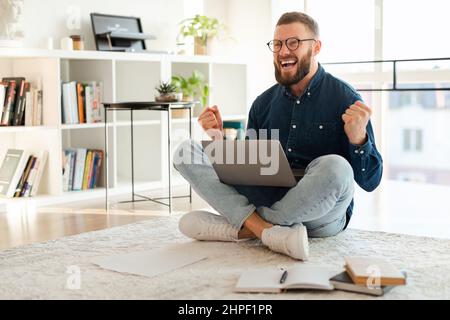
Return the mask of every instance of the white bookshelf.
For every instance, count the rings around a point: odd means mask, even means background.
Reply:
[[[103,90],[103,101],[108,102],[154,100],[155,88],[161,81],[168,81],[174,73],[188,76],[195,70],[202,71],[210,85],[209,103],[220,105],[224,120],[246,120],[249,104],[247,77],[247,65],[245,61],[221,57],[163,55],[159,54],[53,50],[0,48],[0,77],[23,76],[32,81],[41,80],[44,93],[43,100],[43,125],[34,127],[0,127],[0,162],[9,148],[21,148],[36,152],[43,149],[49,150],[48,160],[37,198],[0,199],[0,211],[4,210],[8,205],[33,204],[37,206],[105,197],[105,166],[103,165],[97,190],[63,192],[62,183],[62,149],[70,147],[78,147],[104,149],[104,137],[105,123],[81,124],[61,124],[61,81],[80,81],[93,80],[102,82]],[[134,137],[136,190],[142,191],[162,188],[167,186],[167,116],[165,112],[147,111],[134,111]],[[111,195],[128,193],[131,189],[130,121],[129,112],[114,112],[108,111],[108,152],[109,190]],[[180,129],[188,129],[188,118],[172,120],[173,139],[171,147],[175,148],[178,142],[187,137]],[[197,117],[201,110],[197,106],[192,120],[194,138],[202,139],[202,132],[197,123]],[[174,171],[174,181],[178,184],[183,182]]]

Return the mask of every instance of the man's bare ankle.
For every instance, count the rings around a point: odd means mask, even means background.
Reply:
[[[244,227],[240,228],[242,229],[238,232],[238,239],[241,239],[254,238],[255,236],[249,229],[244,226]]]

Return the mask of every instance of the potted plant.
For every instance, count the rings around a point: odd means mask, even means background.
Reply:
[[[161,82],[159,86],[155,87],[155,88],[159,94],[159,95],[155,96],[155,100],[159,102],[173,102],[178,101],[177,94],[177,89],[172,83],[168,82]]]
[[[209,86],[205,79],[204,75],[200,71],[195,70],[190,77],[184,77],[180,75],[176,75],[172,76],[172,84],[178,91],[182,93],[183,97],[183,101],[194,101],[195,99],[199,99],[201,103],[201,106],[206,106],[209,93]]]
[[[200,71],[195,70],[190,77],[184,77],[180,75],[176,75],[172,76],[172,85],[176,88],[183,93],[183,100],[188,101],[192,101],[197,98],[199,99],[203,107],[207,104],[207,99],[209,95],[209,86],[205,79],[204,75]]]
[[[196,15],[192,18],[188,18],[180,22],[180,34],[184,37],[190,36],[194,37],[194,54],[203,55],[207,55],[207,47],[208,39],[214,38],[223,27],[223,25],[215,18],[208,17],[204,15]]]

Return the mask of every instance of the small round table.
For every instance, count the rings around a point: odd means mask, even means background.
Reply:
[[[195,101],[189,102],[161,102],[151,101],[149,102],[129,102],[103,103],[105,112],[105,164],[106,186],[105,185],[106,195],[105,204],[106,210],[108,210],[109,200],[108,195],[109,183],[108,160],[108,140],[107,117],[108,111],[129,111],[131,117],[130,121],[131,133],[131,168],[132,190],[132,199],[129,201],[122,201],[122,203],[149,201],[164,205],[169,207],[169,213],[172,213],[172,198],[188,198],[192,204],[192,189],[189,185],[189,195],[173,197],[172,190],[171,179],[172,173],[171,130],[171,111],[174,109],[189,109],[189,138],[192,138],[192,107],[199,102]],[[168,197],[151,198],[141,195],[135,193],[134,186],[134,154],[133,121],[133,110],[143,110],[167,112],[168,156]],[[168,199],[168,204],[160,200]],[[137,200],[136,197],[142,198]]]

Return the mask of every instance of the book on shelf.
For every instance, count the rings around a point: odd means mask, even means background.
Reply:
[[[28,156],[28,160],[24,170],[23,171],[21,178],[18,183],[14,194],[14,197],[19,197],[23,196],[22,191],[24,190],[26,181],[29,177],[29,174],[31,170],[35,163],[36,158],[32,155]]]
[[[2,115],[0,123],[3,126],[7,126],[9,125],[12,118],[11,115],[13,114],[14,110],[15,101],[17,84],[16,80],[8,80],[4,78],[2,81],[4,85],[7,85],[7,87],[3,109]]]
[[[94,123],[101,122],[102,120],[101,104],[102,98],[102,83],[95,81],[88,81],[82,82],[70,81],[61,83],[62,89],[62,97],[61,101],[62,121],[63,124],[71,124]]]
[[[42,150],[37,157],[36,162],[32,169],[30,173],[30,178],[28,182],[27,180],[26,186],[25,197],[32,196],[36,196],[38,193],[41,180],[43,173],[45,170],[46,165],[48,156],[48,151],[46,150]]]
[[[102,150],[79,148],[69,148],[64,150],[62,155],[63,159],[63,191],[76,191],[92,189],[96,188],[99,180],[104,154]]]
[[[26,166],[29,159],[29,154],[26,150],[12,149],[8,149],[4,158],[2,164],[0,168],[0,196],[10,198],[14,196],[17,187],[19,183],[24,172]]]
[[[0,195],[7,198],[18,197],[28,197],[37,195],[40,183],[48,156],[48,151],[44,150],[37,155],[31,153],[26,150],[12,149],[8,149],[0,170]]]
[[[0,125],[5,126],[37,126],[42,125],[42,112],[43,94],[40,80],[33,82],[27,81],[25,77],[3,77],[0,86]]]

